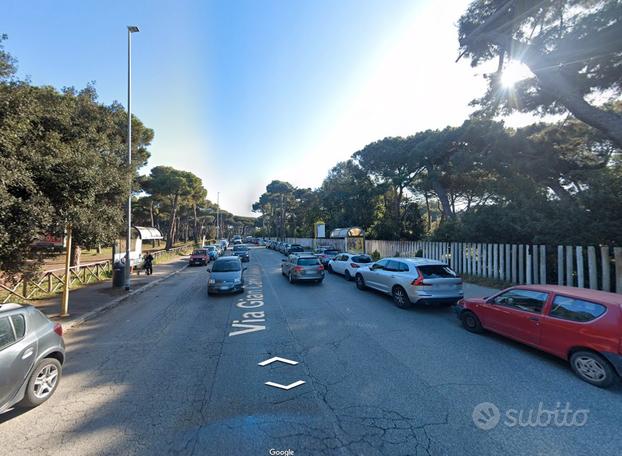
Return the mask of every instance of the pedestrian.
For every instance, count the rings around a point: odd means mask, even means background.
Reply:
[[[150,252],[149,252],[145,258],[144,261],[144,268],[146,272],[147,276],[153,274],[153,262],[154,258]]]

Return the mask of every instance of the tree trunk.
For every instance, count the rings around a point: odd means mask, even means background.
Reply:
[[[427,232],[430,233],[431,231],[431,214],[429,200],[429,196],[427,192],[425,192],[424,195],[426,205],[427,221]]]
[[[170,222],[169,227],[166,244],[166,250],[171,249],[174,243],[175,227],[177,208],[179,198],[179,194],[176,194],[173,201],[171,212]]]
[[[71,253],[70,266],[78,266],[80,265],[81,255],[81,249],[79,245],[75,242],[73,242],[71,248]]]
[[[601,109],[589,104],[573,84],[564,76],[563,71],[558,65],[554,65],[547,56],[525,43],[507,37],[501,33],[491,32],[483,36],[505,49],[512,49],[513,54],[522,55],[522,60],[530,69],[544,89],[556,98],[562,104],[578,119],[602,132],[612,140],[618,147],[622,147],[622,117],[615,113]]]
[[[199,235],[197,228],[198,227],[197,214],[197,208],[196,203],[193,203],[193,240],[195,244],[197,244]]]
[[[150,202],[150,215],[151,227],[155,227],[154,218],[153,204],[154,204],[152,199]]]
[[[454,218],[454,213],[451,206],[447,192],[440,182],[435,176],[431,178],[433,188],[438,198],[441,205],[443,215],[448,218]]]

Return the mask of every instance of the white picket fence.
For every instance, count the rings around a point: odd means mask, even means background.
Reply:
[[[419,251],[422,257],[444,261],[460,274],[489,278],[515,284],[554,284],[572,286],[622,293],[622,247],[598,246],[552,246],[540,245],[455,242],[365,240],[365,249],[368,254],[377,251],[381,257],[399,256],[404,257],[415,257]],[[344,239],[336,239],[286,238],[284,242],[297,243],[307,247],[328,246],[343,250]]]

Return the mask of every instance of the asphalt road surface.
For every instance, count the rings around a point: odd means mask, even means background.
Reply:
[[[247,272],[248,290],[240,295],[207,297],[205,267],[191,268],[67,333],[68,358],[60,388],[48,402],[35,410],[10,412],[0,417],[0,454],[143,455],[170,454],[222,455],[283,455],[340,454],[520,455],[619,454],[622,447],[622,387],[600,390],[577,379],[564,362],[493,334],[474,335],[462,330],[450,308],[397,309],[388,296],[360,290],[339,276],[328,276],[323,284],[289,284],[280,273],[281,254],[263,249],[252,250]],[[261,367],[259,363],[276,356],[295,361],[296,365],[277,362]],[[267,381],[286,385],[305,382],[288,390],[266,385]]]

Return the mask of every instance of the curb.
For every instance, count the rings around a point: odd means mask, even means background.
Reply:
[[[115,307],[125,300],[152,288],[171,277],[181,272],[187,268],[188,263],[181,268],[163,277],[144,285],[137,289],[129,292],[125,295],[108,302],[95,309],[94,309],[75,319],[64,323],[60,321],[63,327],[63,331],[68,331],[95,317],[99,314]]]

